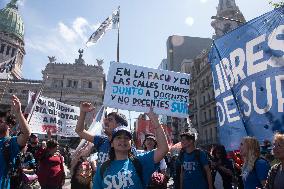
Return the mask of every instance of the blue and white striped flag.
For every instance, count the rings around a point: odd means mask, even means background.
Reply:
[[[104,35],[107,30],[112,29],[118,29],[119,27],[119,25],[120,9],[118,6],[118,9],[113,12],[99,27],[95,32],[91,35],[86,44],[87,47],[91,46],[91,45],[96,43],[99,39],[101,39],[103,35]]]
[[[106,108],[103,106],[102,106],[97,113],[94,119],[93,120],[93,121],[88,130],[89,133],[93,135],[102,135],[103,133],[103,122],[104,116],[106,112]],[[86,145],[87,141],[84,139],[82,139],[79,144],[75,151],[77,152],[79,150],[84,146]]]

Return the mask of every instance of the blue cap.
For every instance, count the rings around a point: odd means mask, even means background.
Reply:
[[[132,139],[132,135],[131,132],[127,127],[123,126],[120,126],[118,127],[114,129],[113,128],[112,135],[112,140],[117,136],[122,133],[124,133],[131,139]]]

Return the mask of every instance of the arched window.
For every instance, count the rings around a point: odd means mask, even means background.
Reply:
[[[1,44],[0,54],[1,52],[3,55],[5,48],[6,45],[5,44]]]
[[[12,50],[11,57],[15,56],[16,49],[14,48],[12,48]]]
[[[6,55],[9,55],[11,47],[9,46],[7,46],[6,53]]]

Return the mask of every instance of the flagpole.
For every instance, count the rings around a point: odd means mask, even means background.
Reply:
[[[117,62],[119,62],[119,28],[118,26],[117,39]]]
[[[117,60],[118,64],[120,60],[119,59],[119,41],[120,27],[120,5],[118,8],[118,16],[119,14],[118,18],[119,19],[118,22],[117,39]],[[118,108],[117,107],[116,112],[118,112]]]
[[[119,19],[118,22],[117,39],[117,61],[118,63],[120,61],[119,52],[120,54],[119,49],[119,42],[120,38],[119,40],[120,35],[119,37],[120,33],[120,5],[118,8],[118,16],[119,14],[118,19]]]

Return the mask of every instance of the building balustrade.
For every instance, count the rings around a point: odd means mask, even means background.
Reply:
[[[217,137],[213,137],[215,138],[211,138],[202,140],[198,140],[198,144],[200,145],[204,145],[204,146],[208,145],[217,144],[219,143],[219,138]]]
[[[209,118],[211,119],[207,119],[203,121],[201,121],[201,124],[205,126],[206,125],[213,123],[217,121],[217,117],[216,116],[214,117]]]

